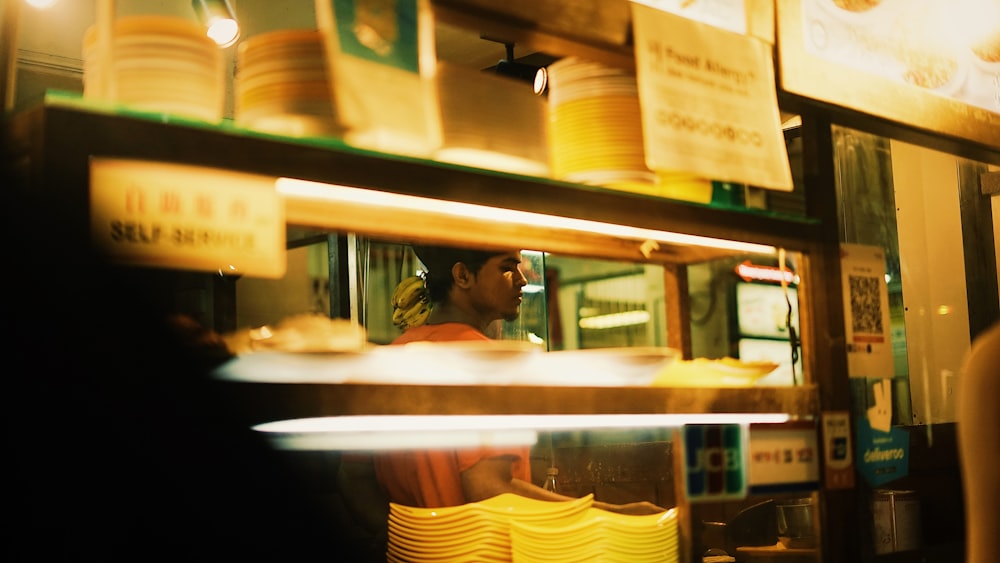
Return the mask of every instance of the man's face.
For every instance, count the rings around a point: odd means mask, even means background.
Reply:
[[[473,304],[480,313],[490,318],[511,321],[518,317],[522,296],[522,288],[528,283],[520,269],[521,257],[519,250],[494,256],[487,261],[475,276],[476,283],[473,292]]]

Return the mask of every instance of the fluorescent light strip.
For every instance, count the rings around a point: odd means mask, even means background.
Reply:
[[[651,317],[648,311],[642,310],[631,311],[586,317],[579,320],[578,324],[580,328],[587,329],[606,329],[637,325],[648,323]]]
[[[534,415],[395,415],[320,417],[284,420],[256,425],[252,428],[269,436],[276,447],[283,449],[326,450],[374,450],[476,447],[486,445],[531,445],[537,441],[537,432],[575,430],[617,430],[680,427],[686,424],[739,424],[788,422],[789,415],[781,413],[692,413],[685,414]]]
[[[276,180],[276,189],[281,195],[330,201],[372,205],[388,209],[398,209],[406,211],[417,211],[535,227],[542,226],[576,232],[594,233],[640,241],[652,240],[663,243],[705,247],[749,253],[774,255],[777,251],[774,246],[720,239],[571,218],[421,197],[282,177]]]

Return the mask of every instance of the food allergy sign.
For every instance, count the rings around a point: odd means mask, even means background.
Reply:
[[[794,189],[778,110],[771,45],[759,39],[696,21],[633,1],[632,6],[636,65],[647,165],[654,171],[672,172],[680,171],[716,180],[734,182],[785,191]]]
[[[272,278],[284,276],[286,263],[284,206],[274,186],[273,178],[209,168],[156,162],[103,158],[93,158],[90,167],[90,210],[91,240],[97,250],[114,262],[144,266],[250,275]]]

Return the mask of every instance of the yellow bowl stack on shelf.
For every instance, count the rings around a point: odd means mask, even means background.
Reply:
[[[238,125],[257,130],[292,136],[340,136],[343,132],[334,109],[322,35],[317,30],[301,29],[290,29],[263,33],[249,38],[240,44],[237,54],[237,67],[234,82],[234,120]]]
[[[174,114],[218,123],[222,118],[225,102],[225,75],[223,53],[198,24],[183,18],[157,15],[137,15],[118,18],[113,24],[110,62],[102,60],[97,43],[97,27],[92,25],[85,34],[83,44],[84,96],[94,97],[104,79],[110,78],[111,91],[103,93],[104,100],[124,104],[135,109]]]
[[[549,151],[552,176],[557,179],[626,189],[652,191],[656,176],[648,169],[645,161],[640,106],[636,78],[633,72],[569,56],[548,66],[549,86]]]

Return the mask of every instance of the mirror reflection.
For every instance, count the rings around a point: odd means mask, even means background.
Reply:
[[[777,258],[736,254],[698,263],[679,265],[648,262],[630,262],[560,255],[534,250],[520,250],[519,270],[524,279],[518,317],[493,323],[488,330],[490,338],[530,343],[546,351],[631,347],[670,347],[679,350],[684,358],[733,358],[748,362],[769,361],[780,367],[757,382],[762,385],[799,385],[805,383],[799,345],[799,254],[788,253],[785,272],[779,270]],[[282,319],[305,312],[322,313],[334,318],[350,318],[366,329],[369,343],[387,345],[402,334],[402,328],[393,319],[393,294],[405,279],[426,275],[427,268],[408,243],[372,239],[354,234],[329,234],[294,230],[289,231],[288,274],[280,280],[240,279],[236,286],[237,327],[251,327],[277,323]]]

